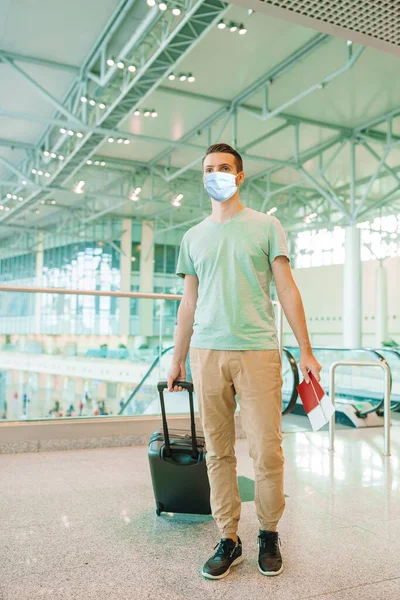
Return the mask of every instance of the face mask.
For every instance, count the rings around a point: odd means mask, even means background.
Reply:
[[[211,198],[219,202],[224,202],[231,198],[237,192],[236,175],[219,172],[211,173],[205,176],[205,188]]]

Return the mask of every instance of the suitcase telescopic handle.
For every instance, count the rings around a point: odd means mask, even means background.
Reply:
[[[198,458],[197,442],[194,411],[193,394],[193,383],[182,381],[174,381],[173,386],[181,386],[189,392],[190,417],[191,423],[192,455],[194,459]],[[171,458],[171,453],[170,440],[166,415],[164,396],[164,390],[169,388],[167,381],[160,381],[157,385],[160,399],[165,445],[165,453],[167,458]]]

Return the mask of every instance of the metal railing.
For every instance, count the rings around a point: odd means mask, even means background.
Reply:
[[[182,294],[164,294],[148,292],[131,292],[117,291],[95,290],[86,290],[59,288],[32,287],[14,286],[0,285],[0,292],[40,293],[47,294],[78,295],[82,295],[125,298],[171,300],[181,300]],[[280,303],[272,300],[272,304],[277,307],[277,325],[279,348],[282,355],[283,341],[283,312]]]
[[[330,368],[330,397],[333,404],[335,404],[335,377],[336,369],[341,366],[380,367],[384,372],[384,449],[383,456],[390,456],[390,435],[391,413],[391,405],[390,401],[391,389],[391,374],[390,369],[386,361],[367,361],[345,360],[341,360],[333,363]],[[335,412],[329,423],[329,450],[334,451],[335,422]]]

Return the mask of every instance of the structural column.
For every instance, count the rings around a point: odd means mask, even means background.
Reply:
[[[388,317],[387,294],[387,274],[386,269],[381,262],[376,272],[376,310],[375,321],[376,325],[375,336],[375,344],[377,348],[381,348],[383,344],[388,338]]]
[[[122,219],[122,227],[120,263],[120,291],[131,292],[131,276],[132,254],[132,219]],[[129,335],[130,325],[130,306],[131,300],[127,298],[121,298],[119,316],[120,314],[119,327],[120,335]]]
[[[42,287],[43,277],[44,249],[43,232],[38,232],[38,239],[36,257],[36,272],[35,285],[38,287]],[[35,297],[35,322],[34,331],[36,334],[40,334],[41,328],[41,317],[42,295],[37,293],[34,297]]]
[[[140,262],[140,292],[154,292],[154,222],[148,221],[142,221],[141,247]],[[153,301],[148,299],[139,300],[140,331],[140,335],[145,337],[153,335]]]
[[[356,348],[361,346],[362,342],[362,275],[361,252],[361,243],[360,230],[354,225],[345,228],[345,256],[343,282],[343,346],[349,348]]]

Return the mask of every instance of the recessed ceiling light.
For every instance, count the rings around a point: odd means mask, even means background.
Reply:
[[[158,115],[157,111],[153,110],[151,114],[152,117],[154,118],[158,117]]]
[[[109,143],[113,143],[115,141],[113,137],[109,137],[108,140]]]
[[[140,116],[141,113],[140,110],[136,109],[134,112],[135,117],[136,116]]]
[[[117,141],[118,144],[122,144],[124,140],[121,138],[120,137]]]
[[[77,132],[76,135],[78,138],[82,138],[83,137],[83,133],[81,132]]]
[[[231,23],[229,27],[230,32],[235,33],[238,29],[237,25],[235,23]]]
[[[87,97],[84,96],[83,95],[80,99],[82,103],[86,103],[88,101]]]
[[[50,155],[49,151],[45,150],[43,153],[44,156],[46,157],[50,156]]]
[[[90,160],[87,160],[87,165],[91,165],[92,164],[92,160],[88,159]]]
[[[12,195],[12,199],[15,200],[17,200],[17,195]]]
[[[21,196],[19,196],[18,199],[18,201],[22,202],[23,201],[23,197]]]
[[[179,16],[181,14],[181,10],[177,7],[172,9],[172,12],[174,16]]]
[[[179,80],[182,82],[186,81],[187,77],[187,75],[183,74],[179,76]]]
[[[168,76],[168,78],[170,81],[174,81],[176,79],[176,75],[172,73]]]
[[[56,200],[52,200],[51,203],[53,205],[57,204],[56,203]]]
[[[125,65],[123,61],[118,61],[117,63],[117,67],[120,69],[124,69]]]
[[[226,28],[226,25],[224,21],[222,19],[218,24],[218,26],[217,24],[218,29],[222,30]]]
[[[130,144],[130,140],[129,139],[125,139],[124,142],[125,145],[129,145]]]
[[[61,134],[65,134],[66,133],[66,129],[64,128],[60,128],[60,132]]]
[[[23,180],[22,179],[21,184],[25,186],[26,184],[27,186],[27,181],[25,180]]]
[[[103,110],[107,107],[105,105],[104,103],[100,103],[99,106],[100,109]]]
[[[191,73],[188,78],[188,82],[191,83],[195,81],[195,78]]]
[[[166,11],[167,9],[168,8],[166,3],[165,2],[161,2],[158,6],[160,11]]]
[[[71,130],[67,130],[69,131],[67,132],[69,136],[73,136],[74,134],[75,133]]]
[[[246,34],[247,33],[247,29],[246,28],[242,23],[239,28],[239,34],[242,35]]]
[[[37,172],[39,176],[42,176],[43,175],[43,171],[42,170],[38,170]]]
[[[61,162],[62,161],[64,160],[64,156],[63,155],[59,155],[58,158]]]
[[[99,166],[100,165],[100,161],[97,160],[94,162],[95,166]]]
[[[115,62],[114,59],[110,58],[107,61],[107,65],[111,67],[114,66]]]
[[[56,153],[53,152],[50,154],[51,158],[55,159],[57,157]]]
[[[106,164],[107,163],[103,161],[99,164],[101,164],[101,166],[105,166]]]
[[[51,174],[48,172],[46,172],[45,175],[45,177],[50,178]]]
[[[34,167],[31,172],[33,173],[31,174],[37,174],[37,171]]]
[[[128,70],[129,72],[133,73],[137,72],[135,71],[137,70],[135,65],[129,65]]]
[[[6,196],[8,199],[12,199],[12,194],[11,193],[7,193]]]
[[[147,110],[144,112],[144,116],[147,117],[149,117],[151,113],[151,111]]]
[[[96,101],[92,99],[89,101],[89,103],[93,108],[96,104]]]
[[[156,1],[154,0],[147,0],[147,3],[149,7],[154,7],[156,5]]]

